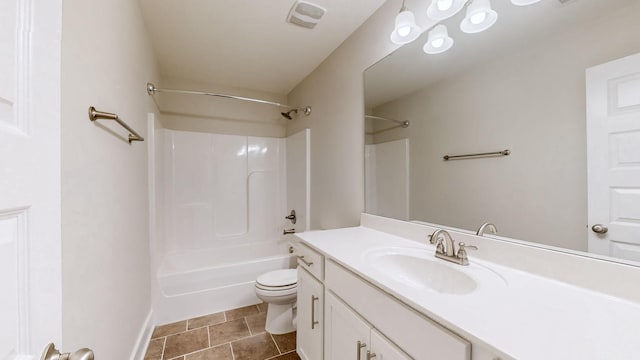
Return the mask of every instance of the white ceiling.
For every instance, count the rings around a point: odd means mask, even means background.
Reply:
[[[194,81],[281,94],[287,94],[310,73],[354,31],[383,4],[385,0],[311,0],[328,11],[314,30],[299,27],[285,21],[295,0],[140,0],[145,21],[157,59],[162,77]]]
[[[372,108],[417,91],[457,73],[470,69],[476,64],[516,51],[534,42],[541,41],[558,33],[570,30],[577,23],[593,24],[605,16],[626,11],[637,11],[640,0],[571,0],[563,4],[557,0],[543,0],[534,5],[521,7],[512,5],[508,0],[492,0],[492,7],[500,14],[497,23],[489,30],[476,34],[465,34],[460,31],[459,24],[465,13],[460,13],[444,22],[455,42],[452,49],[440,55],[427,55],[421,50],[426,41],[426,33],[412,43],[404,46],[367,70],[365,74],[365,101],[367,108]],[[425,0],[411,0],[420,3]]]

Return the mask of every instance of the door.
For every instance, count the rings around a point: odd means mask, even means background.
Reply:
[[[629,260],[640,261],[640,53],[594,67],[587,70],[587,117],[588,169],[589,252]]]
[[[302,268],[298,266],[298,289],[297,312],[297,352],[302,360],[316,360],[323,359],[323,351],[322,347],[324,318],[323,317],[323,285],[308,272]]]
[[[325,358],[333,360],[365,360],[369,344],[370,326],[350,309],[331,292],[326,292],[325,301],[326,301],[325,314]]]
[[[390,342],[381,334],[375,330],[371,330],[371,347],[369,358],[374,358],[377,360],[410,360],[411,358],[400,350],[394,345]]]
[[[60,0],[0,0],[0,290],[0,359],[39,359],[47,342],[61,342],[61,297],[60,162],[60,57],[62,5]]]

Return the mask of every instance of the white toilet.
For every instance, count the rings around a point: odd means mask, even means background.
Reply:
[[[268,304],[266,323],[265,326],[266,331],[273,334],[283,334],[292,332],[296,330],[295,321],[295,305],[297,297],[297,269],[285,269],[272,271],[259,276],[256,280],[255,288],[256,296]]]

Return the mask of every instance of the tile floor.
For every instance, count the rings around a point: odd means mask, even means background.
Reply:
[[[259,304],[159,326],[155,328],[144,359],[149,360],[285,360],[300,360],[295,351],[296,345],[296,333],[281,335],[273,335],[265,331],[266,309],[266,304]]]

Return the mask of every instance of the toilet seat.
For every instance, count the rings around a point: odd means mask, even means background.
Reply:
[[[256,287],[265,290],[287,290],[293,288],[297,286],[297,269],[285,269],[283,270],[277,270],[269,272],[259,276],[256,280]]]

